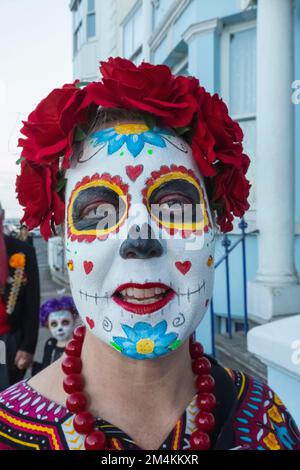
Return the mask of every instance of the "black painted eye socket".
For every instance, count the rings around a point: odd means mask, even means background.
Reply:
[[[70,320],[66,319],[62,321],[62,325],[65,326],[69,326],[70,324]]]
[[[118,224],[120,220],[125,213],[126,209],[126,204],[123,198],[118,195],[115,191],[108,187],[98,185],[100,186],[89,187],[79,192],[73,202],[72,213],[72,219],[74,228],[78,231],[94,230],[99,229],[108,229]]]
[[[50,323],[50,327],[55,328],[56,328],[58,324],[57,321],[53,321]]]
[[[193,224],[202,220],[201,209],[200,205],[201,201],[199,191],[197,187],[189,181],[182,179],[173,179],[163,183],[153,190],[149,198],[148,203],[151,213],[160,223],[183,224]]]

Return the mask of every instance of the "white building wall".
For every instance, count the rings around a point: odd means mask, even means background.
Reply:
[[[87,39],[86,21],[88,0],[81,0],[83,5],[82,9],[83,33],[84,40],[79,50],[73,55],[73,71],[74,79],[78,78],[83,81],[90,81],[97,80],[99,76],[98,64],[95,58],[96,56],[99,60],[106,59],[110,56],[115,56],[122,55],[122,30],[121,25],[128,14],[136,4],[140,3],[140,0],[95,0],[96,20],[96,34],[95,38]],[[74,2],[73,1],[70,6],[72,10]]]

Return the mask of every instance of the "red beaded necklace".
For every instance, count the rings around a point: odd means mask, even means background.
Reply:
[[[95,428],[96,421],[92,414],[86,411],[87,401],[85,394],[83,393],[84,385],[84,380],[81,374],[82,367],[81,352],[86,330],[84,326],[76,327],[72,338],[65,347],[65,352],[66,356],[62,363],[62,368],[65,375],[63,385],[65,392],[69,395],[66,401],[66,406],[69,411],[76,414],[73,421],[74,428],[77,433],[85,435],[85,440],[84,444],[86,450],[109,450],[104,432]],[[212,413],[216,405],[216,399],[212,392],[216,383],[213,378],[209,373],[211,369],[211,363],[207,358],[203,356],[203,346],[198,342],[195,341],[191,335],[190,340],[190,353],[192,360],[192,369],[196,377],[197,397],[196,401],[197,405],[200,410],[195,419],[196,430],[191,434],[189,439],[191,450],[209,450],[211,446],[211,440],[209,435],[213,430],[215,426],[215,419]]]

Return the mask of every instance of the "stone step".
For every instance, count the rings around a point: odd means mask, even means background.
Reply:
[[[256,376],[265,382],[267,381],[267,368],[262,362],[247,350],[247,340],[245,334],[241,331],[233,333],[232,338],[224,334],[218,334],[215,339],[216,349],[216,358],[222,366],[239,370],[247,374]]]

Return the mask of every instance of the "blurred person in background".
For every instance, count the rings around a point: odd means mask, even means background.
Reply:
[[[49,329],[51,336],[44,345],[43,358],[41,363],[37,362],[33,362],[32,375],[34,375],[38,372],[47,367],[62,356],[65,347],[67,343],[71,338],[78,319],[78,314],[73,300],[71,296],[64,296],[59,298],[52,298],[43,303],[40,309],[40,325]]]
[[[38,266],[34,249],[26,243],[3,233],[4,211],[0,203],[0,340],[5,342],[6,348],[6,364],[5,373],[0,374],[0,388],[2,389],[17,382],[23,378],[27,369],[31,366],[37,342],[39,319],[40,292]]]
[[[18,239],[31,245],[32,247],[33,245],[33,237],[31,233],[29,231],[26,225],[21,225],[18,236]]]

